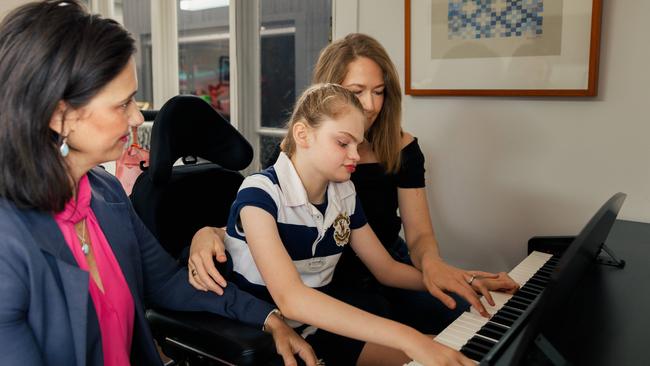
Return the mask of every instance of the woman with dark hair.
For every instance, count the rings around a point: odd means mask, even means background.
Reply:
[[[417,139],[401,128],[401,90],[398,74],[388,54],[378,41],[367,35],[355,33],[333,42],[322,50],[314,69],[313,83],[337,83],[350,90],[359,98],[366,114],[365,143],[359,146],[360,161],[351,177],[371,228],[391,255],[397,260],[414,266],[422,272],[422,280],[428,291],[405,290],[381,285],[354,253],[348,249],[343,253],[334,275],[333,284],[338,288],[340,298],[364,309],[411,326],[423,332],[437,334],[471,305],[484,315],[488,315],[478,296],[483,295],[491,302],[490,290],[514,291],[519,287],[506,273],[490,274],[483,272],[462,270],[448,264],[441,258],[431,222],[425,188],[425,160]],[[212,264],[212,256],[217,254],[217,259],[223,261],[223,245],[216,236],[214,228],[203,228],[195,235],[190,252],[189,266],[196,269],[197,275],[190,279],[195,287],[217,291],[217,285],[225,283]],[[406,240],[399,237],[402,227]]]
[[[136,215],[118,180],[96,165],[118,159],[127,142],[129,129],[142,123],[143,118],[134,101],[137,84],[133,54],[135,49],[132,37],[115,21],[88,14],[76,0],[50,0],[27,4],[8,14],[0,26],[0,185],[0,353],[1,365],[162,365],[144,315],[144,303],[175,310],[208,311],[237,319],[270,332],[287,364],[295,363],[293,353],[298,353],[310,365],[317,364],[311,348],[285,324],[271,305],[231,286],[221,296],[193,289],[187,282],[184,271],[160,246]]]

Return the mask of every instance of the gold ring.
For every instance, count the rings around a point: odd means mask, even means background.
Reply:
[[[476,279],[476,275],[472,275],[470,279],[468,280],[468,284],[471,285],[472,285],[473,281]]]
[[[196,276],[197,272],[196,269],[192,269],[191,271],[191,275],[194,276]]]

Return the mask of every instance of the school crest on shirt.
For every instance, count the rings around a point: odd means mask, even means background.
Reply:
[[[339,214],[336,218],[333,223],[334,231],[333,235],[335,240],[336,245],[341,247],[349,243],[351,233],[350,228],[350,219],[349,215],[345,212]]]

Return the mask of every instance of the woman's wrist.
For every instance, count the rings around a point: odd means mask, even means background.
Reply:
[[[268,333],[273,333],[273,330],[285,323],[284,322],[284,318],[282,314],[279,309],[273,309],[267,316],[265,320],[263,325],[262,330]]]
[[[409,326],[402,324],[398,323],[400,328],[394,333],[398,336],[394,339],[398,342],[390,347],[395,347],[401,350],[408,355],[412,355],[423,344],[422,342],[428,338],[428,337],[415,329]]]
[[[420,257],[420,268],[422,272],[434,270],[441,265],[445,261],[434,251],[428,251]]]

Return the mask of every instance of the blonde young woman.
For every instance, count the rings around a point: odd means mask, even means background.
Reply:
[[[438,333],[470,305],[487,317],[487,312],[479,300],[481,293],[491,302],[488,290],[515,291],[519,286],[505,273],[482,277],[479,272],[460,269],[445,262],[440,254],[431,221],[427,202],[424,175],[424,156],[415,137],[401,128],[401,90],[397,72],[385,49],[372,37],[362,34],[351,34],[329,45],[322,50],[314,71],[313,83],[327,82],[338,83],[355,94],[361,102],[366,116],[365,143],[359,146],[360,161],[351,177],[371,227],[390,254],[399,261],[415,266],[420,271],[427,291],[403,290],[381,285],[351,251],[344,253],[334,276],[335,285],[339,287],[341,298],[378,314],[385,315],[427,333]],[[212,256],[224,262],[225,256],[218,229],[204,228],[195,235],[190,253],[190,267],[196,269],[196,276],[190,276],[190,281],[198,288],[219,292],[225,282],[213,265]],[[399,236],[400,228],[404,229],[404,240]]]

